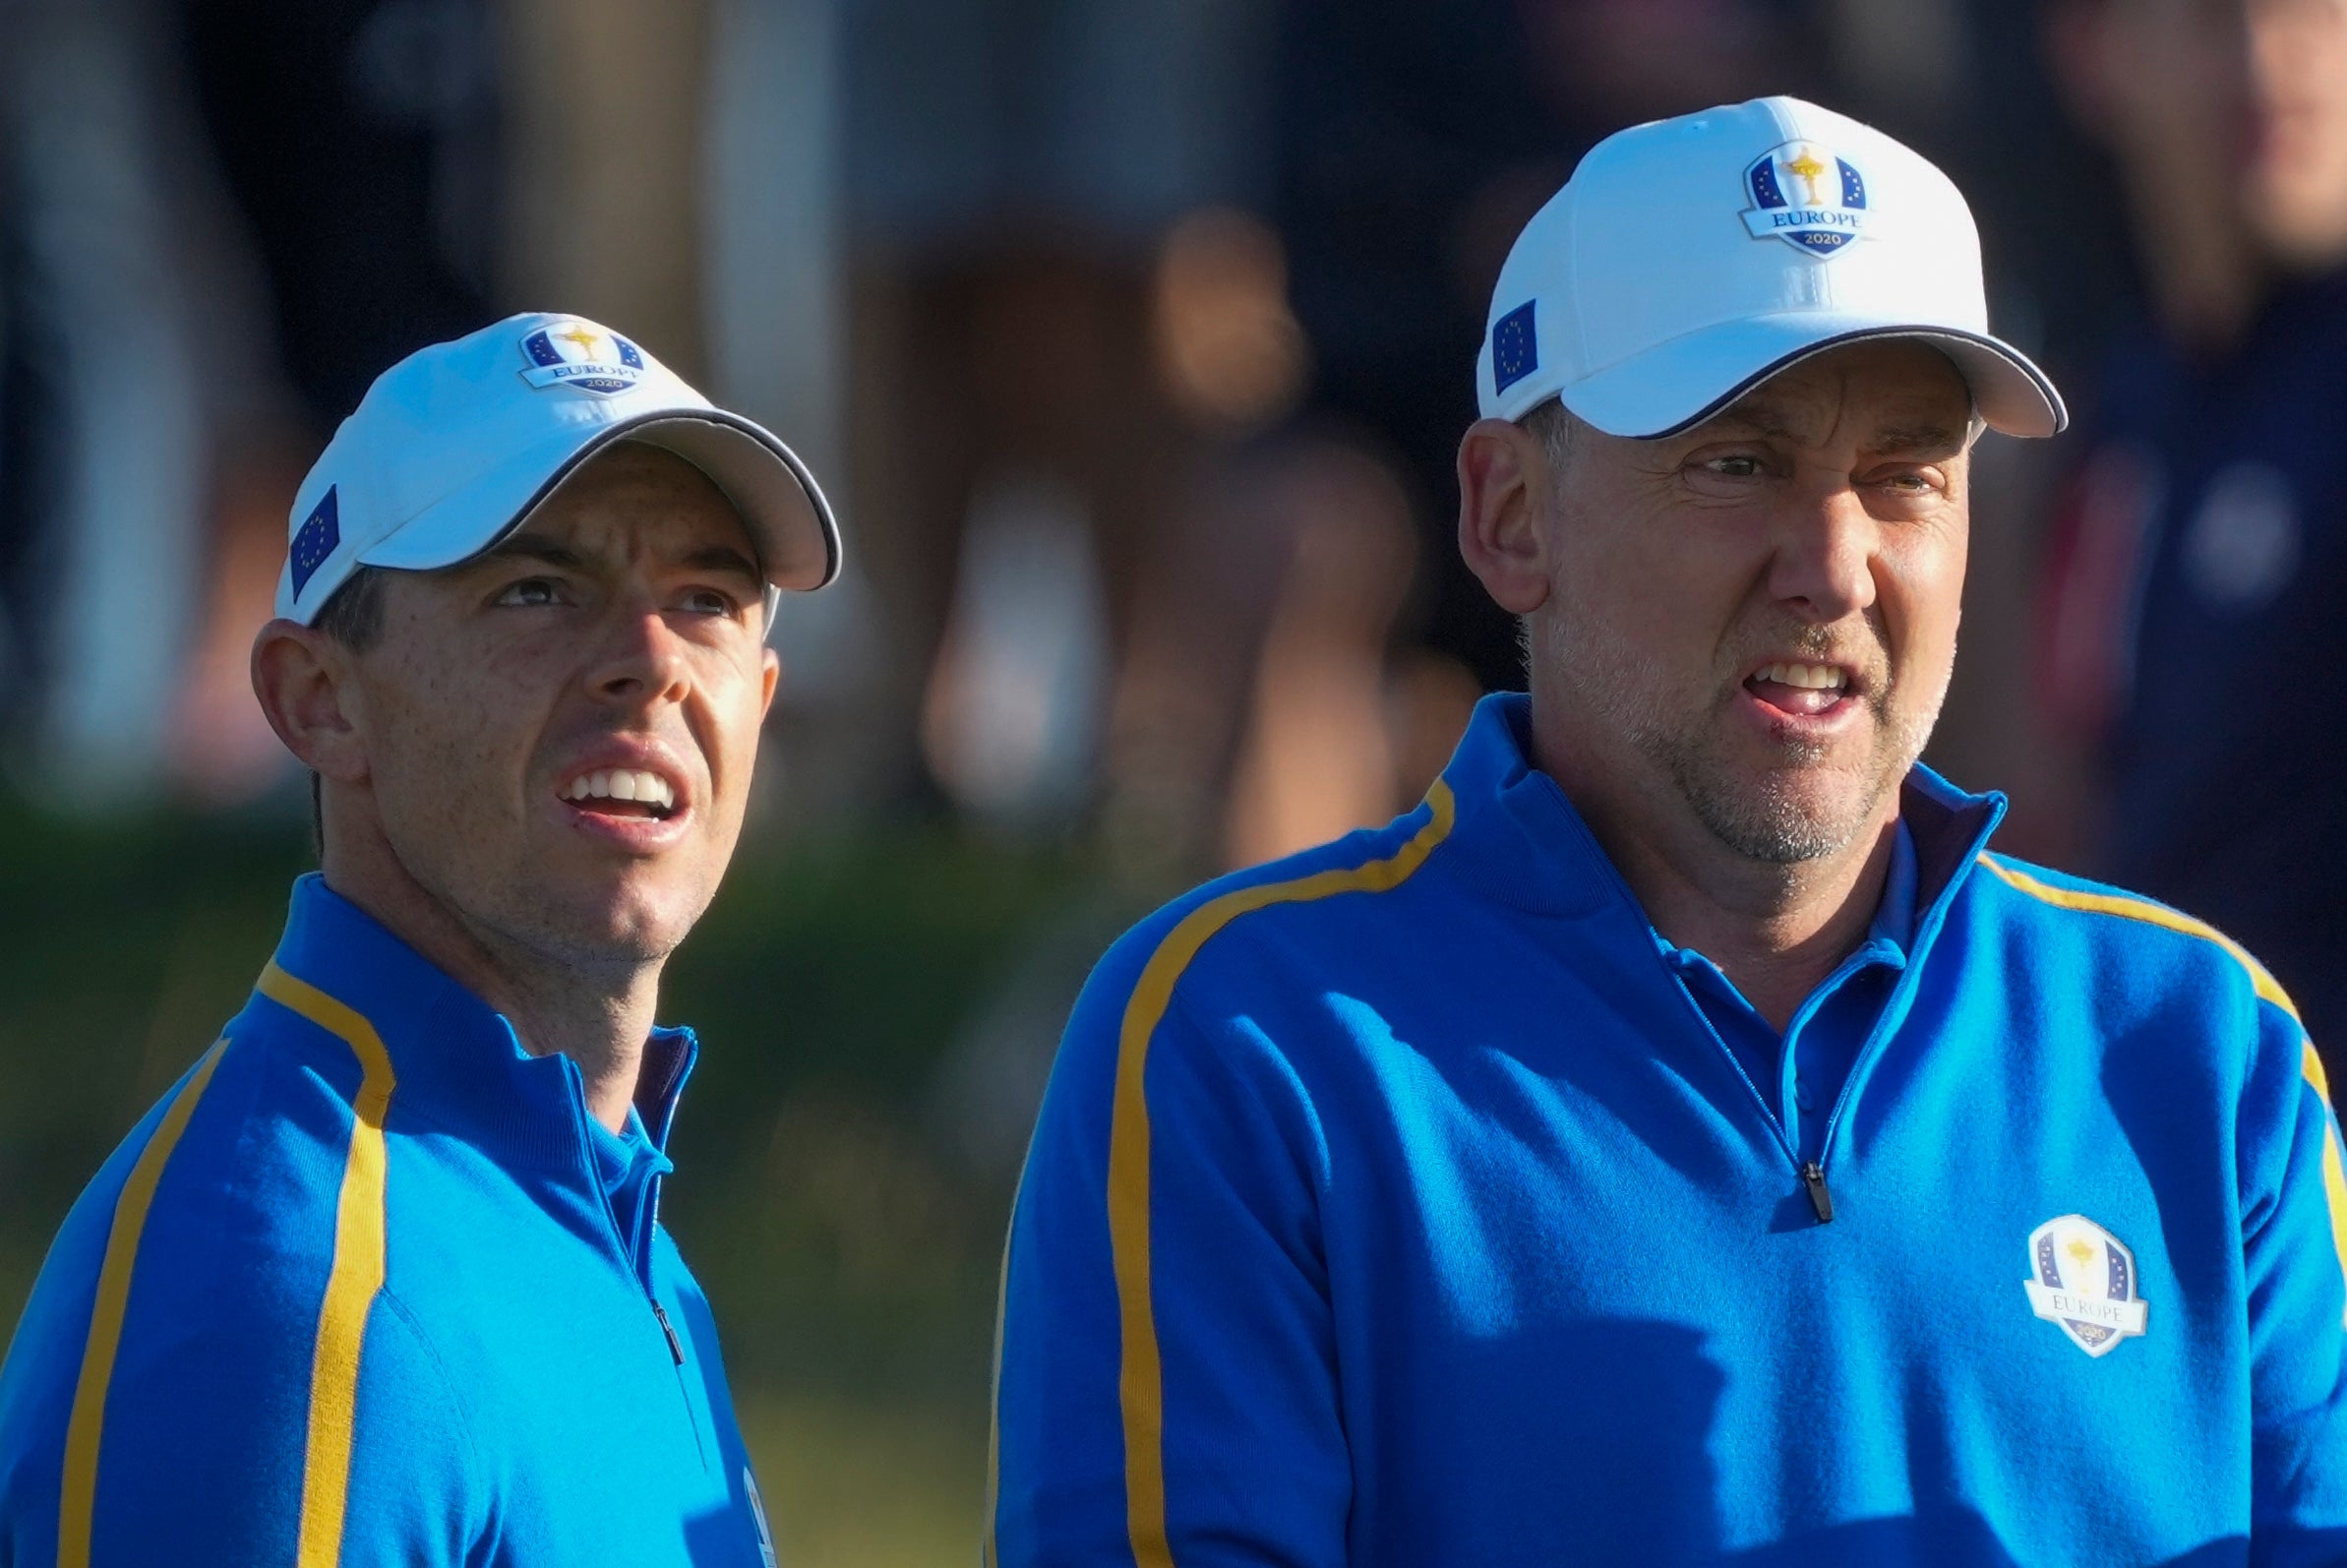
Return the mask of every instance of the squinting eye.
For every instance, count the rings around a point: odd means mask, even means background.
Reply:
[[[544,578],[524,578],[509,585],[500,592],[495,601],[500,606],[522,607],[545,607],[559,603],[559,590],[552,580]]]
[[[1727,477],[1758,477],[1762,472],[1762,464],[1757,457],[1746,454],[1717,457],[1710,460],[1704,465],[1709,471]]]
[[[701,589],[691,592],[686,602],[687,608],[698,614],[721,616],[732,616],[739,607],[730,596],[713,589]]]

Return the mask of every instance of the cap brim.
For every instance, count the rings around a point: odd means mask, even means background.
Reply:
[[[780,590],[811,591],[834,580],[841,566],[841,548],[836,520],[812,474],[786,446],[756,424],[720,410],[669,408],[593,429],[583,441],[574,432],[516,454],[400,526],[359,557],[361,564],[403,570],[435,570],[466,560],[497,544],[594,455],[618,441],[639,441],[674,452],[707,475],[744,517],[768,581]]]
[[[1878,318],[1800,312],[1741,319],[1686,333],[1559,389],[1558,398],[1576,416],[1609,435],[1652,439],[1675,435],[1712,417],[1770,378],[1817,354],[1855,342],[1903,337],[1927,342],[1947,355],[1966,380],[1976,408],[1988,427],[2018,437],[2047,437],[2068,424],[2067,408],[2049,378],[2016,348],[1990,336],[1945,326],[1885,324]]]
[[[622,429],[625,438],[657,446],[687,459],[708,476],[744,515],[759,545],[768,580],[788,591],[812,591],[830,583],[839,573],[842,556],[836,520],[812,474],[787,446],[753,423],[713,409],[706,413],[658,416]]]

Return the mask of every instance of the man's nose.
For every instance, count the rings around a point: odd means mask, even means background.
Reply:
[[[636,604],[621,608],[607,636],[607,644],[591,668],[588,680],[590,694],[605,701],[633,704],[680,700],[689,687],[687,645],[654,605]]]
[[[1816,624],[1830,624],[1870,609],[1876,599],[1874,561],[1880,545],[1880,525],[1848,483],[1820,486],[1791,500],[1777,518],[1769,585],[1772,596]]]

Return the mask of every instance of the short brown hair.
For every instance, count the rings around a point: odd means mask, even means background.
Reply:
[[[384,589],[387,569],[359,565],[318,611],[312,625],[352,652],[366,652],[382,633]]]

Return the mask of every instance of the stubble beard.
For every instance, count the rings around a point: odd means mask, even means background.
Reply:
[[[1920,756],[1945,694],[1944,687],[1921,713],[1901,719],[1892,708],[1893,681],[1877,678],[1864,699],[1873,719],[1873,743],[1846,789],[1818,789],[1820,772],[1832,765],[1827,743],[1794,738],[1777,742],[1777,761],[1757,778],[1716,754],[1728,693],[1689,720],[1665,703],[1666,681],[1655,661],[1604,637],[1558,637],[1545,667],[1561,674],[1599,722],[1625,738],[1669,783],[1707,831],[1734,853],[1761,864],[1789,868],[1838,854],[1849,846]],[[1823,657],[1823,638],[1797,651]],[[1796,645],[1813,641],[1796,634]]]

